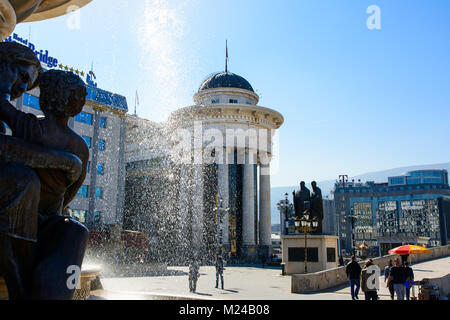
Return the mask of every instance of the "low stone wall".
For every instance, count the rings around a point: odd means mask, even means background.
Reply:
[[[303,293],[314,292],[338,286],[344,284],[348,281],[346,274],[346,267],[341,267],[330,269],[319,272],[307,274],[293,274],[291,280],[291,293]],[[409,256],[409,261],[413,263],[429,260],[450,255],[450,245],[432,248],[430,253],[422,254],[414,254]],[[382,272],[387,265],[390,259],[395,260],[393,259],[400,257],[397,255],[389,255],[373,259],[374,264],[378,266]],[[361,268],[364,264],[364,262],[360,262]]]

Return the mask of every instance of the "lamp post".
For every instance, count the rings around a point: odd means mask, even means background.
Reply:
[[[351,215],[347,217],[351,219],[352,235],[352,255],[355,256],[356,256],[356,249],[355,232],[355,226],[356,216],[354,216],[354,210],[355,209],[351,208]]]
[[[309,208],[307,208],[304,212],[302,218],[295,218],[294,222],[297,230],[304,233],[305,239],[305,256],[304,260],[305,264],[305,274],[307,274],[307,237],[308,233],[310,233],[316,230],[317,230],[319,222],[317,218],[318,217],[310,218]]]
[[[231,209],[229,208],[224,208],[223,202],[223,198],[219,198],[218,205],[218,206],[213,208],[213,210],[216,214],[217,235],[216,237],[217,239],[217,246],[218,252],[221,247],[223,243],[223,232],[222,228],[223,222],[223,216]]]
[[[288,193],[285,193],[285,199],[279,201],[281,202],[277,203],[277,208],[280,212],[280,231],[283,235],[287,235],[288,231],[287,228],[286,223],[288,219],[289,201],[289,197]]]

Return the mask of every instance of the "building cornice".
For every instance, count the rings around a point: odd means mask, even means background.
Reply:
[[[262,127],[268,129],[279,129],[284,122],[284,117],[277,111],[264,107],[254,105],[232,104],[215,104],[213,105],[195,105],[179,109],[171,114],[169,118],[168,123],[171,128],[191,126],[196,121],[200,121],[206,124],[238,124],[253,125],[257,127]]]
[[[219,95],[237,95],[244,96],[252,100],[256,100],[256,105],[259,101],[259,95],[254,92],[248,90],[237,88],[227,88],[223,87],[225,88],[216,88],[203,90],[199,92],[197,92],[194,96],[194,103],[198,104],[206,97],[215,97]]]

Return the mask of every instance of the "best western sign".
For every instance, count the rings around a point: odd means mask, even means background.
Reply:
[[[56,58],[49,56],[49,54],[48,50],[42,51],[44,50],[36,50],[36,48],[34,44],[25,39],[21,38],[18,34],[14,33],[14,34],[10,36],[6,39],[3,41],[8,42],[16,42],[24,45],[27,46],[36,53],[37,57],[41,62],[41,63],[45,65],[49,68],[54,68],[58,66],[58,61]]]

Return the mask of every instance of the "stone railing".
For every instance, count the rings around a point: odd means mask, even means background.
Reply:
[[[346,274],[346,268],[345,266],[307,274],[293,274],[291,280],[291,293],[303,293],[314,292],[335,287],[344,284],[348,281]],[[443,247],[430,248],[431,252],[424,254],[411,254],[408,259],[412,264],[419,262],[433,259],[450,255],[450,245],[442,246]],[[394,259],[400,257],[397,255],[389,255],[373,259],[374,264],[378,266],[382,271],[386,267],[390,259],[394,260]],[[362,268],[365,262],[360,262]]]

